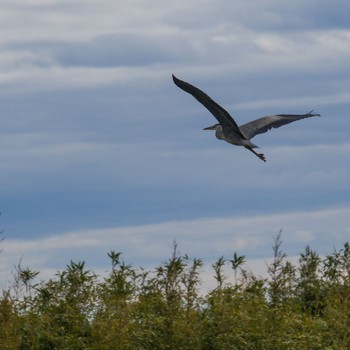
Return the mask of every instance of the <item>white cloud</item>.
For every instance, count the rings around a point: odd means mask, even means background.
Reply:
[[[137,1],[125,3],[102,1],[98,6],[93,1],[83,2],[51,2],[45,5],[38,1],[29,2],[5,3],[4,7],[11,16],[3,17],[5,33],[0,61],[4,63],[0,80],[6,87],[20,90],[60,89],[79,88],[115,84],[122,84],[135,78],[139,81],[153,78],[157,73],[163,77],[175,68],[192,74],[241,77],[246,79],[267,72],[295,74],[336,71],[342,66],[346,66],[350,52],[348,47],[349,29],[299,28],[297,31],[258,29],[252,24],[251,17],[257,19],[264,13],[262,22],[271,23],[271,18],[284,18],[282,7],[280,17],[273,8],[274,2],[267,1],[261,2],[229,4],[224,1],[220,2],[228,11],[222,11],[220,5],[210,1],[175,4],[164,4],[158,1]],[[302,6],[298,5],[295,12],[302,14]],[[28,7],[31,11],[30,16],[24,14]],[[214,21],[210,20],[215,13],[219,15]],[[117,67],[122,62],[124,66],[111,68],[114,62]],[[150,69],[137,67],[146,64]],[[249,18],[241,16],[249,12]]]
[[[15,70],[0,74],[0,83],[7,85],[10,92],[14,92],[33,91],[33,82],[35,81],[35,91],[54,89],[66,89],[89,88],[98,86],[101,87],[117,83],[122,84],[127,81],[135,79],[139,79],[143,76],[145,80],[151,73],[148,69],[139,67],[127,68],[120,67],[112,68],[93,68],[75,67],[71,68],[55,66],[51,67],[43,67],[29,66],[22,69],[20,68]]]
[[[336,104],[348,104],[350,99],[350,94],[342,92],[334,95],[328,95],[324,96],[320,95],[316,96],[309,96],[289,97],[285,98],[257,100],[253,101],[239,103],[235,104],[235,107],[244,110],[251,110],[270,107],[271,109],[276,107],[280,108],[284,108],[304,106],[320,106]]]
[[[298,241],[303,242],[311,242],[315,240],[315,233],[309,230],[297,230],[295,233],[295,235]]]

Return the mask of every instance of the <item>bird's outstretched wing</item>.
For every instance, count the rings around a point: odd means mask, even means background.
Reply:
[[[190,94],[208,109],[219,122],[223,128],[233,128],[237,133],[241,134],[240,130],[237,124],[227,111],[224,109],[213,100],[209,96],[199,89],[192,85],[179,79],[172,75],[174,83],[180,88],[186,92]]]
[[[247,139],[251,139],[258,134],[264,133],[273,128],[277,128],[284,125],[288,124],[301,119],[317,116],[320,116],[320,114],[315,114],[311,111],[307,113],[301,115],[285,114],[281,114],[277,115],[265,116],[240,126],[240,129]]]

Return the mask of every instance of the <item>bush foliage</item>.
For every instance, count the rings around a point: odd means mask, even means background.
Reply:
[[[119,253],[112,251],[108,254],[111,261],[111,269],[107,277],[103,279],[85,268],[84,262],[72,262],[52,279],[36,283],[38,272],[17,265],[13,285],[3,290],[0,299],[0,349],[96,349],[100,350],[109,349],[137,350],[150,349],[201,349],[205,350],[248,349],[350,349],[350,245],[346,242],[342,249],[322,258],[308,246],[300,256],[298,264],[293,265],[281,249],[281,239],[279,234],[273,243],[273,261],[267,266],[268,278],[259,277],[244,268],[245,258],[234,253],[231,260],[220,257],[212,266],[217,286],[208,292],[203,293],[200,275],[203,264],[201,260],[180,255],[175,244],[172,257],[153,271],[138,270],[126,264]],[[223,269],[229,265],[232,270],[232,276],[226,276]]]

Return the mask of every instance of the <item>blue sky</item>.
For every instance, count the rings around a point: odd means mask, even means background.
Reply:
[[[0,75],[0,227],[5,240],[1,243],[0,278],[7,280],[13,267],[21,258],[24,264],[41,271],[43,277],[63,267],[71,260],[85,260],[89,268],[103,271],[109,264],[105,256],[109,250],[122,251],[127,262],[137,266],[156,266],[170,256],[173,240],[177,241],[181,252],[212,262],[222,255],[229,257],[234,251],[245,254],[253,269],[271,256],[272,238],[283,228],[284,249],[290,257],[297,255],[308,244],[322,254],[331,252],[333,247],[340,248],[350,235],[350,162],[349,119],[350,95],[350,37],[349,2],[316,0],[287,2],[271,0],[237,1],[178,1],[140,0],[130,1],[6,0],[1,2]],[[202,89],[231,113],[239,125],[271,113],[303,113],[313,109],[323,117],[301,121],[256,137],[253,141],[260,146],[267,159],[265,164],[248,151],[215,139],[214,133],[201,130],[216,122],[209,112],[189,95],[177,88],[170,79],[172,73]]]

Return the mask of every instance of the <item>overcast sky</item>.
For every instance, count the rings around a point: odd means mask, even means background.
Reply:
[[[229,258],[234,251],[245,255],[249,263],[270,258],[272,239],[283,228],[284,251],[292,257],[309,245],[323,255],[339,248],[350,238],[350,132],[350,18],[350,1],[302,0],[290,1],[264,0],[195,0],[189,1],[131,0],[2,0],[0,6],[0,212],[0,227],[4,241],[0,243],[0,278],[5,281],[21,257],[24,264],[43,272],[61,269],[71,260],[85,260],[89,268],[102,270],[110,265],[105,255],[109,250],[121,251],[126,261],[135,266],[155,266],[170,257],[173,240],[177,240],[180,251],[212,263],[222,254]],[[209,112],[192,97],[175,86],[171,78],[172,73],[202,89],[231,113],[239,125],[265,115],[279,113],[304,113],[313,109],[323,116],[298,122],[253,138],[267,158],[266,164],[246,150],[215,139],[214,133],[201,129],[216,122]]]

